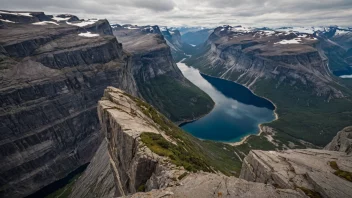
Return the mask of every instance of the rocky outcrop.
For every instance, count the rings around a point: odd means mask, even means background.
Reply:
[[[133,26],[127,25],[121,26],[113,25],[114,34],[117,38],[123,44],[123,48],[129,52],[132,56],[133,74],[142,98],[155,107],[170,119],[176,122],[181,122],[194,119],[209,112],[212,108],[214,104],[211,98],[185,78],[174,62],[170,50],[158,26]]]
[[[143,132],[148,132],[160,134],[169,140],[167,135],[159,127],[153,120],[143,113],[143,108],[149,107],[140,107],[133,97],[128,96],[125,92],[109,86],[105,91],[104,98],[98,103],[98,112],[104,138],[103,142],[88,168],[78,182],[73,191],[71,197],[110,197],[111,192],[114,192],[114,196],[123,196],[137,192],[139,190],[147,190],[156,189],[172,185],[176,185],[176,178],[183,174],[185,171],[182,167],[178,168],[165,157],[160,156],[154,153],[142,142],[140,137]],[[111,184],[111,174],[114,179],[113,184]],[[96,186],[100,186],[100,190],[96,191]],[[108,166],[110,170],[103,168]],[[105,184],[104,186],[99,184]]]
[[[0,121],[0,197],[22,197],[28,195],[53,182],[62,178],[82,165],[90,161],[101,142],[100,128],[96,110],[97,102],[108,85],[113,85],[120,88],[133,95],[137,95],[137,88],[131,71],[131,58],[123,52],[121,45],[111,33],[110,24],[105,20],[74,21],[67,22],[68,17],[63,21],[40,21],[46,19],[42,17],[39,21],[22,21],[17,23],[5,22],[7,27],[0,30],[1,39],[0,44]],[[22,14],[12,14],[11,17],[18,17],[22,20]],[[36,13],[31,13],[27,15],[39,17]]]
[[[327,150],[344,152],[348,154],[351,154],[352,152],[352,127],[350,126],[345,128],[341,131],[339,131],[332,141],[323,149]]]
[[[166,120],[150,106],[141,100],[135,98],[116,88],[109,87],[105,90],[104,97],[99,101],[98,108],[99,118],[105,138],[88,168],[75,184],[71,197],[110,197],[114,196],[141,197],[234,197],[305,197],[304,193],[288,189],[276,189],[273,185],[250,182],[233,177],[229,177],[219,173],[215,173],[211,170],[190,172],[184,166],[177,165],[178,158],[175,154],[171,145],[180,145],[179,152],[187,148],[188,152],[198,152],[197,146],[204,144],[198,140],[190,145],[188,141],[194,139],[183,131],[178,132],[173,128],[177,126],[168,125]],[[160,139],[153,138],[151,143],[144,140],[146,132],[162,136],[168,143],[163,143],[163,147],[158,147]],[[200,165],[202,161],[197,161],[200,155],[195,156],[190,153],[184,155],[189,155],[194,163]],[[164,147],[170,152],[168,156],[162,153]],[[215,158],[212,153],[205,158]],[[187,139],[182,139],[185,134]],[[204,153],[203,149],[199,154]],[[214,166],[213,170],[218,168]],[[206,153],[211,152],[209,149]]]
[[[267,151],[252,150],[244,160],[242,166],[240,178],[250,181],[271,184],[279,188],[290,189],[295,189],[304,191],[307,195],[327,197],[350,197],[352,193],[352,183],[349,181],[334,174],[337,168],[332,164],[337,164],[338,168],[343,171],[352,172],[352,156],[342,152],[308,149],[306,150]]]
[[[237,197],[266,198],[279,198],[283,197],[290,198],[306,197],[303,193],[291,190],[285,189],[278,189],[271,185],[266,184],[249,182],[244,180],[233,177],[228,177],[221,175],[217,174],[201,173],[191,173],[190,175],[181,180],[180,185],[174,187],[170,187],[158,190],[153,190],[149,192],[143,193],[137,193],[127,197],[136,198],[159,197],[183,197],[202,198],[225,197],[229,198],[233,197]]]

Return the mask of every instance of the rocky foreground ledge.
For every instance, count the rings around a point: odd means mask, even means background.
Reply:
[[[344,175],[352,173],[352,156],[344,152],[312,149],[279,151],[251,151],[244,161],[240,178],[226,176],[212,166],[199,155],[198,160],[195,153],[184,153],[191,156],[198,162],[184,161],[173,150],[174,146],[178,146],[179,151],[190,149],[188,143],[179,140],[183,138],[173,130],[173,126],[167,124],[167,120],[146,103],[125,93],[119,89],[108,87],[98,105],[99,116],[105,138],[88,168],[75,184],[71,197],[117,197],[121,196],[134,197],[279,197],[349,197],[352,193],[352,183]],[[189,165],[194,169],[189,170]]]

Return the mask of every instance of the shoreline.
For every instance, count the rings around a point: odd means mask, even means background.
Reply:
[[[255,93],[248,87],[237,82],[210,75],[204,73],[199,70],[200,69],[194,68],[198,70],[200,74],[215,78],[219,79],[224,80],[235,83],[242,86],[246,88],[254,95],[260,98],[262,98],[270,102],[275,108],[273,111],[275,118],[275,119],[270,122],[268,123],[270,123],[279,119],[279,117],[277,113],[276,114],[277,107],[275,103],[274,103],[269,99],[263,96],[260,96]],[[261,135],[264,131],[262,129],[262,125],[266,123],[262,123],[258,124],[258,126],[259,131],[255,134],[249,134],[243,137],[240,141],[234,142],[223,142],[219,141],[219,142],[233,146],[238,146],[246,142],[248,138],[252,135],[256,135],[257,136]],[[182,121],[175,123],[180,127],[182,126],[179,126],[185,124],[190,123],[196,121],[201,118],[207,115],[214,109],[216,104],[214,104],[213,108],[206,114],[200,116],[196,118],[191,120]],[[184,58],[178,63],[182,63],[186,58]],[[185,65],[188,67],[193,67],[191,66]]]
[[[204,117],[209,114],[213,111],[216,105],[216,103],[212,100],[214,103],[214,104],[210,110],[210,111],[195,118],[181,121],[175,122],[175,123],[178,127],[182,127],[179,125],[182,125],[190,123],[198,120],[202,118],[203,117]]]
[[[198,69],[196,68],[199,72],[200,74],[215,78],[232,82],[236,83],[246,88],[254,95],[261,98],[268,100],[275,108],[273,111],[275,118],[275,119],[270,122],[268,123],[270,123],[279,119],[279,117],[277,113],[276,114],[277,108],[277,107],[275,103],[274,103],[269,99],[263,96],[260,96],[255,93],[248,87],[237,82],[225,79],[206,74],[202,72]],[[266,123],[260,123],[259,125],[258,123],[259,132],[255,134],[251,134],[244,136],[241,140],[241,141],[230,143],[232,142],[221,142],[227,144],[228,144],[232,146],[237,146],[242,144],[245,143],[250,136],[253,135],[259,136],[260,135],[264,132],[262,129],[262,125]],[[189,67],[191,66],[186,65]]]

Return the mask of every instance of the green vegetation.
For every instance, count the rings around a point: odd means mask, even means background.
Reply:
[[[265,150],[275,150],[277,147],[273,144],[267,140],[267,138],[261,135],[257,136],[255,135],[251,135],[247,140],[246,142],[240,145],[236,146],[236,149],[240,152],[242,152],[247,155],[252,149]],[[244,155],[243,157],[245,157]]]
[[[160,134],[150,133],[145,132],[141,134],[141,139],[147,146],[149,148],[155,153],[161,156],[166,156],[170,158],[172,162],[178,166],[183,166],[186,170],[194,172],[201,170],[208,172],[212,172],[208,164],[199,156],[195,153],[191,151],[186,150],[182,145],[175,145],[163,138]]]
[[[178,180],[182,180],[186,175],[187,177],[187,174],[189,173],[185,172],[179,176],[178,179]]]
[[[335,171],[334,174],[338,176],[351,182],[352,182],[352,173],[350,172],[341,170],[338,166],[336,162],[337,161],[331,161],[330,163],[331,169],[332,167]]]
[[[289,78],[278,86],[276,79],[259,79],[255,85],[254,92],[258,95],[270,99],[277,107],[276,112],[280,119],[264,125],[274,128],[278,132],[275,137],[281,142],[280,145],[292,142],[299,148],[304,148],[305,146],[297,140],[300,139],[321,147],[326,146],[336,134],[340,130],[347,126],[352,125],[352,82],[335,78],[337,83],[332,85],[337,89],[342,91],[346,97],[338,99],[330,99],[329,96],[317,96],[314,92],[314,85],[297,83],[293,85],[284,82],[289,82]],[[221,65],[211,69],[205,59],[198,58],[205,54],[200,54],[187,60],[186,63],[200,69],[203,73],[215,76],[223,69]],[[239,73],[234,73],[229,79],[235,81],[238,77]],[[244,83],[249,80],[243,77],[239,83]],[[260,149],[254,143],[252,149]]]
[[[311,198],[321,198],[322,196],[317,192],[310,189],[308,189],[304,187],[300,187],[296,186],[296,188],[301,189],[305,194]]]
[[[173,144],[166,140],[160,135],[152,133],[142,133],[141,138],[144,143],[154,152],[160,155],[169,157],[171,162],[179,166],[183,166],[190,171],[196,171],[201,170],[209,172],[220,171],[227,175],[239,175],[241,166],[242,163],[235,153],[236,149],[232,146],[218,142],[206,141],[202,141],[196,138],[184,131],[144,101],[124,93],[136,102],[145,115],[149,116],[157,125],[157,127],[164,131],[166,135],[172,139],[177,145]]]
[[[352,124],[352,102],[350,97],[345,98],[328,100],[328,98],[315,96],[312,92],[312,88],[307,85],[304,86],[299,84],[292,86],[282,83],[281,85],[274,89],[276,83],[271,80],[262,80],[255,86],[255,92],[259,95],[269,98],[274,102],[277,107],[276,113],[279,115],[279,119],[266,125],[274,128],[279,132],[287,134],[286,138],[288,137],[305,140],[319,146],[324,146],[331,141],[338,131],[347,126]],[[345,92],[347,96],[350,93]]]
[[[138,87],[141,94],[147,102],[151,104],[170,119],[173,121],[178,122],[193,119],[208,113],[213,107],[214,103],[210,97],[205,93],[186,79],[178,79],[172,78],[167,75],[163,75],[154,78],[147,82],[141,83],[137,83],[141,86]]]
[[[137,190],[137,192],[144,192],[145,190],[145,184],[143,184],[139,186]]]
[[[292,84],[284,83],[291,81],[288,78],[277,87],[278,81],[274,79],[259,79],[255,85],[254,92],[258,95],[270,99],[277,107],[276,112],[280,119],[264,125],[274,128],[278,132],[274,138],[280,141],[280,147],[290,141],[298,146],[295,148],[306,148],[303,144],[299,142],[299,139],[309,142],[321,147],[330,142],[337,132],[347,126],[352,125],[352,81],[336,78],[334,79],[337,83],[330,85],[343,92],[346,97],[338,99],[332,99],[327,96],[317,96],[314,92],[315,87],[309,83],[305,85],[300,83]],[[210,67],[209,63],[204,56],[209,49],[209,47],[195,55],[185,61],[186,64],[200,69],[203,73],[214,76],[218,76],[219,72],[223,70],[222,64],[215,67]],[[233,81],[236,81],[241,73],[234,73],[228,78]],[[250,79],[242,78],[238,83],[242,84],[246,83]],[[251,143],[253,149],[259,149],[258,145]],[[339,66],[335,63],[331,62],[329,65]],[[332,62],[336,59],[330,59]]]

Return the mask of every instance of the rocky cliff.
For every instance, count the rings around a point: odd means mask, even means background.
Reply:
[[[322,42],[312,34],[293,32],[283,32],[271,30],[262,30],[237,26],[222,26],[215,29],[208,39],[200,53],[186,60],[186,64],[199,68],[202,73],[239,83],[247,87],[257,94],[270,100],[275,104],[278,120],[269,124],[264,125],[275,129],[280,137],[277,141],[288,146],[290,141],[302,149],[301,139],[322,147],[326,145],[336,134],[342,128],[352,124],[350,120],[346,120],[339,112],[346,112],[350,118],[351,113],[345,111],[346,107],[352,108],[351,97],[351,90],[348,85],[341,82],[331,73],[328,66],[329,60],[322,49]]]
[[[348,75],[352,73],[351,64],[352,66],[352,31],[351,29],[336,27],[338,26],[330,26],[332,27],[327,27],[322,30],[315,33],[321,42],[321,48],[329,59],[329,66],[332,71],[335,75]]]
[[[352,196],[352,184],[351,179],[352,165],[352,156],[342,152],[308,149],[306,150],[267,151],[254,150],[250,152],[243,162],[240,178],[250,181],[271,184],[279,188],[290,189],[295,189],[304,191],[309,197],[327,197],[331,198],[348,197]],[[342,175],[350,175],[346,177]]]
[[[131,58],[124,53],[121,45],[113,35],[108,20],[79,20],[72,15],[48,16],[43,13],[17,12],[0,11],[1,20],[5,25],[0,30],[0,99],[1,103],[0,110],[0,197],[24,197],[53,182],[66,176],[67,174],[90,161],[101,141],[99,122],[96,112],[97,102],[101,97],[106,86],[111,85],[118,87],[133,95],[137,95],[137,88],[132,74],[131,63]]]
[[[114,34],[117,38],[122,43],[125,50],[132,55],[133,74],[140,92],[141,97],[151,104],[173,121],[177,122],[181,122],[194,119],[207,113],[211,110],[214,104],[210,97],[186,79],[173,61],[173,57],[167,42],[162,35],[158,26],[133,26],[129,25],[119,26],[113,26]]]
[[[333,139],[324,149],[327,150],[338,151],[342,152],[346,152],[347,154],[351,154],[352,152],[352,127],[350,126],[343,129],[343,130],[338,132],[337,134]]]
[[[198,140],[181,130],[143,101],[113,87],[108,87],[98,105],[98,113],[104,139],[90,165],[74,186],[71,197],[195,197],[311,197],[350,197],[352,184],[352,155],[346,152],[314,149],[303,149],[279,151],[270,151],[252,150],[243,160],[240,178],[225,175],[226,171],[219,169],[229,163],[217,164],[213,160],[221,161],[231,157],[227,151],[234,147],[223,144]],[[225,157],[215,159],[217,155]]]
[[[233,151],[227,152],[232,147],[224,144],[200,141],[182,131],[150,106],[141,100],[131,96],[120,90],[112,87],[108,87],[98,105],[98,112],[104,136],[104,140],[88,168],[75,184],[71,197],[110,197],[115,196],[144,197],[305,197],[304,192],[287,189],[277,189],[272,185],[249,182],[241,179],[227,176],[219,172],[227,164],[216,164],[230,158],[234,158]],[[224,158],[218,158],[224,154]]]

